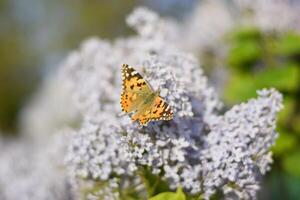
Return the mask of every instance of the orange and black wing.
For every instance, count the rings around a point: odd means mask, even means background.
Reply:
[[[171,108],[166,101],[164,101],[160,96],[156,96],[158,97],[155,97],[154,101],[150,109],[147,109],[144,113],[140,114],[138,113],[134,115],[133,116],[133,120],[139,120],[140,124],[146,126],[150,121],[165,120],[171,120],[173,117],[173,112]]]
[[[131,112],[136,110],[138,106],[142,103],[143,99],[141,95],[147,93],[151,93],[152,91],[150,87],[146,82],[142,76],[133,68],[130,66],[126,64],[125,63],[122,67],[122,77],[123,81],[121,98],[121,102],[122,111],[127,112],[125,113]]]

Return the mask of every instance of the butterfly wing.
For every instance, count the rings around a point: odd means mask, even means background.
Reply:
[[[132,121],[139,120],[140,124],[146,126],[149,121],[160,120],[169,120],[173,118],[173,113],[169,105],[157,94],[155,94],[151,88],[139,73],[129,65],[124,64],[122,67],[123,89],[121,96],[121,102],[122,111],[127,113],[132,112],[136,112],[132,116]]]
[[[121,102],[122,111],[127,112],[125,113],[136,111],[138,107],[143,101],[144,98],[149,94],[153,93],[152,89],[138,72],[130,66],[126,64],[125,63],[122,67],[123,90],[121,96]]]
[[[140,124],[146,126],[150,121],[163,120],[171,120],[173,117],[173,112],[171,108],[168,104],[168,103],[164,101],[161,97],[157,95],[154,99],[154,100],[150,108],[149,109],[145,109],[145,112],[142,113],[138,112],[134,115],[132,117],[133,120],[139,120]]]

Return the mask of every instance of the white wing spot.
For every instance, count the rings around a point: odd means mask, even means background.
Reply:
[[[131,74],[132,76],[138,73],[136,71],[135,72],[134,70]]]

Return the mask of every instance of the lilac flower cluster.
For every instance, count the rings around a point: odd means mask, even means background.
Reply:
[[[129,177],[138,176],[141,167],[148,167],[152,173],[167,181],[171,190],[182,186],[187,193],[196,194],[203,194],[207,199],[218,190],[222,190],[226,198],[233,195],[243,198],[254,198],[259,186],[258,177],[262,175],[268,170],[270,160],[270,147],[276,138],[275,123],[276,113],[281,109],[281,95],[274,90],[261,90],[258,98],[234,107],[223,115],[218,115],[221,104],[217,97],[216,92],[209,86],[199,64],[193,56],[180,51],[167,39],[161,40],[166,33],[163,29],[155,28],[162,21],[153,12],[139,8],[128,18],[128,22],[138,31],[139,35],[134,37],[118,40],[112,43],[94,38],[85,42],[79,51],[74,52],[62,67],[61,74],[70,85],[70,92],[78,107],[83,119],[80,129],[73,131],[73,138],[70,146],[67,160],[74,176],[89,179],[107,181],[114,177],[122,177],[119,182],[130,181]],[[174,119],[170,121],[152,122],[146,127],[139,127],[137,123],[132,123],[127,115],[122,115],[119,103],[121,84],[121,77],[120,70],[122,62],[131,64],[140,71],[155,90],[159,89],[162,97],[171,105],[174,112]]]
[[[258,91],[258,97],[236,106],[221,115],[222,105],[215,90],[210,87],[199,62],[189,51],[196,53],[200,50],[213,44],[236,23],[222,4],[216,2],[197,9],[189,20],[190,24],[179,24],[169,19],[163,19],[153,12],[145,8],[138,8],[127,18],[127,22],[138,34],[127,38],[119,38],[113,41],[91,38],[82,43],[81,47],[70,54],[54,76],[47,81],[31,104],[25,109],[21,118],[24,139],[20,142],[0,146],[0,198],[10,200],[19,199],[19,194],[26,199],[120,199],[124,198],[122,191],[129,188],[139,194],[142,200],[146,198],[146,187],[140,172],[146,169],[153,175],[166,182],[172,191],[181,185],[187,195],[200,195],[207,199],[220,190],[226,199],[255,199],[259,186],[260,177],[269,170],[272,160],[270,148],[274,143],[277,136],[275,124],[277,112],[282,108],[282,96],[274,89],[265,89]],[[152,122],[146,127],[141,127],[136,123],[131,122],[130,117],[121,112],[120,104],[121,84],[121,67],[123,63],[131,65],[139,71],[155,90],[159,90],[161,95],[172,107],[174,114],[174,120]],[[222,19],[225,25],[219,28],[213,19]],[[207,17],[218,13],[226,17]],[[247,4],[238,4],[237,8],[241,10]],[[203,8],[208,8],[206,14],[198,11]],[[14,165],[17,159],[21,165]],[[254,11],[259,10],[252,4]],[[67,167],[63,166],[63,157]],[[212,28],[205,32],[205,27]],[[211,38],[211,32],[216,34]]]
[[[39,200],[43,199],[46,200],[50,199],[65,200],[69,200],[74,199],[73,192],[71,188],[71,184],[67,176],[64,165],[64,155],[66,151],[63,141],[68,138],[61,134],[56,135],[56,136],[48,138],[47,143],[45,144],[38,143],[28,140],[21,139],[17,141],[2,140],[0,148],[0,157],[1,161],[0,168],[0,199],[7,200]]]
[[[222,187],[224,193],[230,195],[235,195],[240,199],[254,199],[259,186],[258,179],[258,175],[264,175],[270,168],[270,163],[272,162],[271,153],[268,149],[273,145],[277,135],[275,131],[275,118],[276,114],[282,107],[282,96],[273,89],[269,90],[262,90],[258,92],[259,97],[242,104],[235,106],[230,110],[226,112],[223,116],[219,116],[210,126],[210,132],[205,139],[205,148],[202,152],[202,166],[205,192],[207,196],[214,193],[216,188]]]

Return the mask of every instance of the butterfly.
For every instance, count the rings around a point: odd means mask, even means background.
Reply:
[[[125,63],[122,67],[122,73],[123,85],[121,97],[121,101],[120,101],[122,109],[125,113],[133,113],[131,117],[132,121],[139,121],[140,125],[146,126],[150,121],[161,120],[171,120],[173,117],[173,112],[171,108],[166,101],[164,101],[162,97],[159,96],[159,91],[154,91],[150,86],[144,79],[135,69]]]

